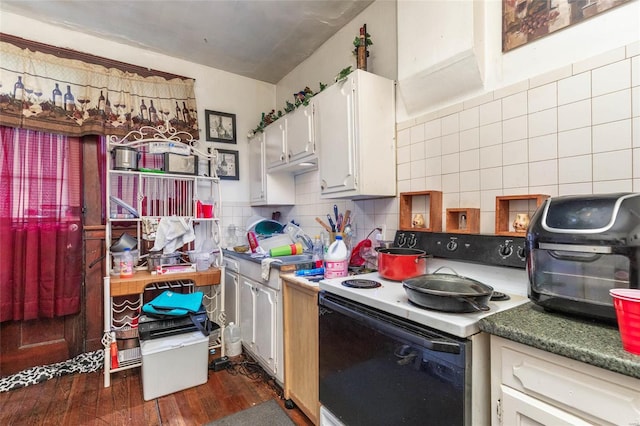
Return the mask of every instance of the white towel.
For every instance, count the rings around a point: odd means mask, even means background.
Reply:
[[[266,258],[262,260],[261,265],[261,269],[262,279],[266,281],[270,280],[269,279],[270,271],[271,267],[271,263],[275,262],[282,263],[282,260],[275,258]]]
[[[185,244],[195,240],[195,235],[191,221],[190,219],[188,222],[182,217],[171,216],[173,217],[164,217],[161,219],[156,232],[156,238],[153,250],[161,250],[162,248],[164,254],[170,254],[174,252]]]

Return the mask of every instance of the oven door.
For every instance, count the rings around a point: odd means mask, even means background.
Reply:
[[[395,424],[470,425],[471,402],[470,341],[443,334],[420,325],[323,291],[320,295],[319,339],[320,399],[321,405],[346,425],[390,425]]]

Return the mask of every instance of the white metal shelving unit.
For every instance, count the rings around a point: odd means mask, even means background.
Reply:
[[[107,141],[106,204],[107,224],[105,234],[106,254],[104,284],[104,333],[102,341],[105,349],[104,372],[104,387],[110,386],[111,373],[140,366],[142,362],[139,346],[118,350],[118,367],[112,366],[110,352],[111,344],[122,339],[137,338],[137,322],[147,291],[171,289],[181,292],[203,291],[204,295],[203,303],[211,320],[220,326],[219,333],[212,334],[209,346],[224,355],[223,333],[225,324],[224,301],[224,269],[220,242],[222,237],[220,219],[215,216],[221,206],[219,179],[211,165],[217,158],[217,150],[204,152],[190,134],[176,131],[167,121],[166,126],[145,126],[122,137],[109,136]],[[215,258],[212,267],[205,271],[191,271],[163,274],[138,269],[132,278],[122,278],[112,273],[111,245],[114,225],[128,225],[128,229],[134,229],[140,255],[143,243],[151,244],[154,238],[152,232],[163,217],[177,218],[189,226],[200,228],[198,234],[213,243]],[[166,173],[162,169],[165,152],[182,154],[186,159],[194,155],[194,162],[207,164],[209,170],[196,174]],[[133,149],[135,154],[142,152],[158,167],[140,170],[117,170],[114,164],[115,152],[118,148]],[[198,201],[213,202],[214,213],[212,218],[197,217]]]

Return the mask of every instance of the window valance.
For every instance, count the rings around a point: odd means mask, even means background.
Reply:
[[[158,126],[168,121],[175,130],[188,132],[198,139],[197,112],[194,88],[195,80],[186,78],[165,78],[161,76],[142,76],[138,74],[74,59],[61,58],[51,54],[20,47],[0,40],[0,124],[8,126],[73,136],[80,136],[88,134],[123,135],[144,125]]]

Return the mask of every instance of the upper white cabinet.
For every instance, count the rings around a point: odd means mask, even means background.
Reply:
[[[296,167],[303,161],[315,160],[316,149],[315,142],[314,104],[309,102],[309,105],[300,107],[271,124],[264,129],[266,152],[266,166],[268,172],[288,171],[293,172],[305,169]]]
[[[268,134],[266,130],[249,140],[249,164],[250,186],[250,199],[251,205],[257,206],[264,205],[290,205],[295,203],[295,195],[294,176],[288,173],[267,173],[266,164],[266,141]]]
[[[360,70],[356,70],[345,79],[329,87],[314,97],[315,107],[316,139],[319,147],[318,162],[320,177],[322,198],[370,198],[396,195],[395,107],[394,81]]]

